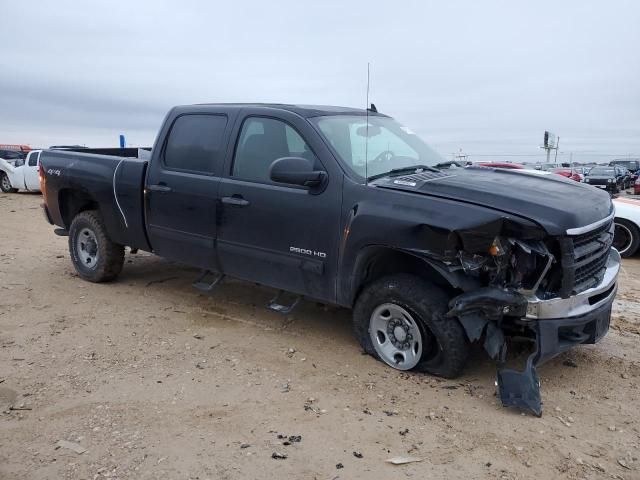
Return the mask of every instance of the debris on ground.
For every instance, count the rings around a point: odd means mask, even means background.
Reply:
[[[386,460],[387,463],[390,463],[394,465],[400,465],[423,461],[423,459],[418,457],[410,456],[400,456],[396,457],[393,457],[389,459]]]
[[[86,452],[88,450],[79,444],[78,443],[64,440],[59,440],[56,445],[56,449],[61,448],[68,449],[73,451],[78,454],[82,454]]]
[[[353,454],[353,456],[360,459],[363,458],[363,454],[362,453],[358,451],[354,451]]]
[[[336,469],[343,469],[344,467],[345,466],[341,463],[337,463],[339,464],[336,464]]]
[[[387,463],[391,463],[393,465],[404,465],[408,463],[422,462],[420,461],[425,460],[419,457],[392,457],[387,460]]]
[[[271,458],[274,459],[279,459],[279,460],[288,458],[288,455],[283,453],[275,452],[273,452]]]
[[[631,470],[631,468],[624,459],[618,459],[617,462],[619,465],[626,469]]]

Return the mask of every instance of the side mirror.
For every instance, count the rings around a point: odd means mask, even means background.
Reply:
[[[308,187],[314,187],[322,184],[327,175],[325,171],[314,170],[312,161],[301,157],[284,157],[274,161],[270,167],[270,177],[273,182],[297,185]]]

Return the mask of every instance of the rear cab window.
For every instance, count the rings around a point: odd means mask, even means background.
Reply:
[[[226,115],[216,114],[186,114],[180,116],[174,121],[167,139],[163,156],[163,165],[166,169],[211,175],[215,172],[216,166],[222,163],[224,154],[224,135],[228,120]]]
[[[41,152],[35,152],[29,155],[28,166],[37,166],[40,153]]]

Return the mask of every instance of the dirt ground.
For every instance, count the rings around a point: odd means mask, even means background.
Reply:
[[[146,254],[128,255],[122,276],[115,283],[96,285],[78,279],[67,255],[67,239],[55,236],[39,210],[40,195],[0,193],[0,479],[345,479],[463,478],[530,479],[640,479],[640,298],[640,259],[624,260],[613,328],[601,344],[576,348],[540,368],[545,412],[540,419],[503,408],[495,396],[495,369],[480,349],[475,352],[464,377],[452,382],[418,374],[399,373],[363,354],[350,332],[350,312],[306,302],[288,317],[264,309],[272,291],[232,280],[223,284],[211,295],[205,295],[189,286],[197,271]],[[423,461],[394,467],[386,459],[409,455]],[[87,449],[83,454],[57,444],[64,439]],[[273,459],[274,452],[288,457]]]

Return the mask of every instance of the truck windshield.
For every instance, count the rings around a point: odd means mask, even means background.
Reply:
[[[380,176],[391,171],[413,166],[431,166],[444,161],[438,153],[428,146],[414,133],[408,128],[388,117],[369,115],[368,124],[365,116],[337,115],[316,117],[311,119],[325,139],[329,142],[344,164],[358,176],[362,178]]]

